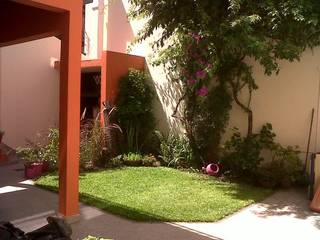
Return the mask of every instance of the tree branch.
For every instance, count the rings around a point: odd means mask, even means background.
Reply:
[[[172,117],[177,118],[178,118],[180,119],[181,118],[176,115],[178,111],[180,105],[182,101],[186,97],[187,93],[186,91],[179,99],[177,104],[172,115]]]

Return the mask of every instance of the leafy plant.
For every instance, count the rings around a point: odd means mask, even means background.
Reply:
[[[127,154],[123,155],[123,161],[125,165],[130,166],[142,166],[142,162],[143,156],[140,154],[138,153],[134,153],[130,152]]]
[[[18,156],[25,161],[26,164],[37,162],[41,161],[40,160],[40,158],[39,149],[30,147],[27,147],[23,148],[17,148],[16,151]]]
[[[167,166],[172,167],[184,167],[182,168],[190,167],[192,164],[193,158],[192,151],[189,144],[188,140],[182,137],[177,136],[172,133],[170,133],[166,136],[161,133],[162,132],[156,131],[156,133],[160,141],[160,153],[159,157]]]
[[[304,180],[303,167],[302,163],[299,157],[299,151],[298,147],[284,147],[274,141],[275,135],[272,130],[272,125],[269,123],[263,126],[259,134],[254,134],[249,137],[242,137],[240,133],[236,131],[231,138],[225,145],[225,152],[224,156],[221,160],[221,165],[226,173],[227,172],[233,176],[252,182],[253,181],[265,187],[288,187],[294,184],[303,184]]]
[[[118,109],[116,115],[122,129],[123,129],[126,140],[126,152],[139,152],[146,144],[153,131],[155,126],[155,122],[152,110],[152,104],[154,93],[151,88],[147,83],[147,77],[145,73],[138,70],[130,69],[127,75],[122,78],[119,84],[119,93],[116,102]]]
[[[118,155],[118,156],[111,159],[108,164],[109,167],[120,167],[125,165],[126,166],[141,166],[152,167],[150,166],[156,167],[160,166],[160,162],[158,162],[156,158],[151,154],[147,155],[142,155],[139,153],[135,153],[129,152],[128,154]]]
[[[47,137],[47,144],[41,147],[40,154],[42,159],[49,163],[49,168],[52,170],[54,170],[58,168],[59,152],[59,130],[56,128],[50,128],[49,131],[49,133]]]
[[[26,161],[27,164],[37,162],[45,162],[48,164],[49,170],[53,170],[57,169],[58,165],[59,140],[59,130],[55,128],[50,128],[48,134],[46,135],[38,133],[35,141],[27,140],[27,147],[23,148],[17,148],[16,151],[19,157]]]
[[[293,147],[289,146],[285,148],[278,144],[276,144],[272,150],[272,160],[265,163],[259,168],[258,175],[258,181],[262,186],[271,187],[289,187],[292,185],[303,184],[304,178],[303,170],[303,166],[301,161],[299,157],[300,152],[297,147]]]
[[[252,180],[256,178],[259,165],[263,160],[261,153],[263,149],[274,149],[274,139],[276,135],[272,131],[272,125],[269,123],[263,126],[259,134],[253,134],[248,137],[242,137],[241,134],[237,128],[234,128],[234,132],[235,131],[230,140],[225,143],[224,150],[224,155],[221,159],[221,165],[225,172],[230,171],[231,175],[245,179]]]

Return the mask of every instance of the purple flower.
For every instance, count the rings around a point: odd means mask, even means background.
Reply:
[[[203,97],[207,95],[208,93],[208,88],[204,86],[201,87],[201,88],[197,90],[196,94],[199,96]]]
[[[190,86],[195,84],[196,82],[196,80],[192,78],[191,78],[187,80],[188,85]]]
[[[205,71],[201,70],[197,72],[196,71],[196,76],[198,79],[202,79],[205,78],[207,73]]]

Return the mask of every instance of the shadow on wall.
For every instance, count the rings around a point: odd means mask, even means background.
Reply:
[[[146,71],[150,78],[150,83],[152,87],[156,93],[156,100],[154,104],[155,117],[158,121],[158,126],[164,133],[168,133],[171,129],[175,133],[183,133],[183,128],[181,123],[179,119],[172,117],[172,115],[176,107],[178,100],[181,95],[181,90],[178,85],[178,84],[169,79],[169,75],[162,70],[163,68],[161,67],[156,68],[150,65],[147,60],[146,65]],[[180,116],[183,114],[179,111],[176,115]],[[163,82],[158,80],[162,78]]]
[[[174,111],[177,102],[181,92],[177,86],[168,78],[169,74],[164,74],[163,67],[153,67],[150,61],[147,60],[146,67],[146,71],[151,76],[152,80],[150,84],[154,89],[157,94],[157,98],[154,103],[155,115],[157,122],[157,127],[162,131],[166,133],[171,129],[178,134],[183,132],[180,121],[171,116]],[[127,53],[128,48],[135,36],[133,27],[127,17],[127,13],[125,8],[124,1],[118,0],[110,1],[108,13],[108,23],[107,50],[110,52]],[[135,54],[140,55],[145,55],[145,51],[140,52],[136,49],[139,52],[131,51]]]

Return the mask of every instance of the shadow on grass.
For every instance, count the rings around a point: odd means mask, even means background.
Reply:
[[[259,202],[263,200],[272,195],[275,191],[275,190],[258,187],[243,183],[226,182],[212,179],[213,180],[209,180],[209,185],[211,185],[215,188],[220,190],[224,195],[237,200],[246,201]]]
[[[81,201],[88,204],[96,207],[106,211],[113,214],[119,215],[128,219],[138,221],[160,222],[166,221],[170,222],[173,221],[177,221],[177,219],[173,219],[162,217],[164,216],[159,216],[142,210],[129,207],[125,205],[120,204],[104,199],[98,198],[94,196],[87,194],[85,194],[81,193],[80,195]]]
[[[149,212],[142,211],[141,209],[136,209],[120,204],[104,199],[98,198],[89,194],[84,193],[80,193],[80,201],[89,205],[94,206],[98,208],[106,211],[110,213],[124,217],[128,219],[138,221],[161,222],[167,221],[170,222],[174,221],[178,221],[180,219],[176,219],[164,218],[166,217],[156,215]],[[36,186],[49,190],[49,191],[58,192],[58,188],[54,186],[50,186],[46,185],[36,184]]]

